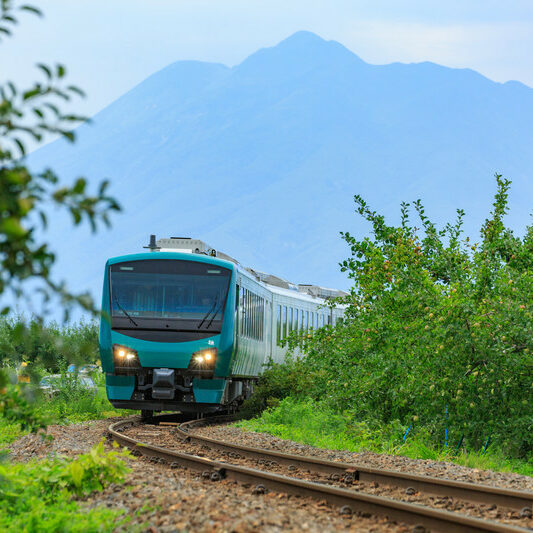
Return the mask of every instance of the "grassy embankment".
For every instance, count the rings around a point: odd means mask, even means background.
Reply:
[[[489,447],[483,454],[483,449],[473,450],[463,446],[457,449],[458,439],[455,435],[450,437],[450,444],[444,449],[444,434],[440,445],[436,445],[434,437],[424,430],[411,429],[404,443],[403,440],[407,427],[396,424],[383,425],[354,420],[350,415],[336,413],[325,405],[310,399],[301,399],[285,398],[278,406],[263,411],[259,417],[237,422],[237,426],[249,431],[266,433],[278,437],[321,448],[357,452],[370,452],[403,456],[414,459],[445,461],[472,468],[505,472],[512,472],[533,477],[533,464],[530,460],[508,459],[499,449]]]

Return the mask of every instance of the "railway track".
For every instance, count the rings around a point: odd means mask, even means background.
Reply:
[[[269,490],[313,498],[341,508],[342,513],[369,513],[373,515],[385,516],[392,521],[407,523],[414,526],[414,531],[461,532],[524,532],[529,530],[524,528],[465,515],[378,495],[359,492],[330,484],[314,482],[246,466],[231,463],[231,458],[239,459],[244,457],[267,465],[284,465],[291,471],[313,472],[329,475],[332,480],[349,478],[356,481],[368,481],[394,487],[401,487],[433,495],[452,497],[467,501],[518,509],[527,515],[533,505],[533,493],[492,487],[386,470],[362,467],[353,464],[336,462],[233,444],[194,434],[190,431],[201,424],[226,421],[228,417],[214,417],[209,419],[191,420],[178,419],[175,435],[184,442],[213,449],[227,455],[230,462],[213,460],[193,454],[153,445],[124,434],[127,429],[141,424],[140,418],[135,417],[112,424],[108,430],[114,440],[140,454],[167,463],[172,467],[182,466],[201,472],[204,477],[216,481],[224,478],[251,485],[259,493]],[[164,415],[156,418],[155,422],[167,422],[173,419]]]

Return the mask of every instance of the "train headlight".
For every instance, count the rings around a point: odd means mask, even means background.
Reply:
[[[140,366],[137,352],[134,350],[124,346],[118,345],[113,345],[113,353],[115,366],[122,367],[136,367]]]
[[[200,369],[212,369],[216,361],[217,352],[217,348],[211,348],[203,350],[193,353],[190,367]]]

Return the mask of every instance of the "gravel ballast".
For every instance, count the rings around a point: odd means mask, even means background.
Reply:
[[[176,429],[171,427],[158,426],[135,426],[124,429],[123,433],[141,442],[189,454],[207,458],[217,461],[230,463],[309,481],[338,486],[358,492],[376,495],[444,510],[456,512],[478,518],[492,520],[506,523],[510,525],[533,528],[533,521],[532,517],[523,516],[520,510],[501,507],[487,503],[483,504],[466,501],[448,496],[436,496],[408,489],[384,485],[373,482],[362,482],[354,480],[353,476],[343,477],[335,479],[328,475],[288,466],[260,458],[247,458],[223,451],[212,449],[207,446],[183,441],[176,434]],[[226,431],[233,428],[227,425],[222,427],[211,427],[218,432],[215,440],[228,441],[225,437]],[[191,428],[188,434],[199,433],[198,428]]]
[[[248,487],[225,480],[214,482],[204,480],[201,475],[184,469],[172,469],[165,465],[155,464],[143,459],[130,459],[131,471],[123,485],[111,485],[103,491],[94,493],[82,503],[89,509],[98,505],[124,511],[131,521],[120,529],[159,532],[189,531],[242,533],[256,531],[274,532],[289,531],[307,531],[321,533],[325,531],[398,532],[408,532],[411,528],[392,524],[384,519],[372,517],[341,515],[338,510],[330,507],[326,503],[276,493],[254,494],[254,487]],[[50,426],[47,433],[54,438],[51,442],[43,441],[41,437],[34,435],[26,435],[9,446],[12,460],[26,461],[56,454],[71,456],[86,452],[106,435],[107,428],[116,418],[79,424],[60,426]]]
[[[193,429],[196,434],[237,444],[260,448],[272,449],[280,452],[311,456],[334,461],[353,463],[363,466],[381,468],[475,483],[480,483],[491,486],[521,490],[533,491],[533,478],[528,476],[505,472],[497,472],[466,467],[447,462],[439,462],[428,460],[409,459],[405,457],[367,452],[358,453],[345,451],[323,449],[283,439],[264,433],[252,432],[227,424],[212,426],[208,425]]]

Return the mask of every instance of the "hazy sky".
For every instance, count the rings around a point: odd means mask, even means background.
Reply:
[[[470,67],[497,81],[519,80],[533,87],[533,0],[403,0],[90,0],[27,1],[44,9],[45,19],[24,15],[13,39],[0,43],[0,80],[10,79],[20,84],[36,79],[31,65],[39,61],[51,63],[59,61],[67,65],[70,74],[69,80],[85,89],[89,98],[81,105],[81,113],[93,114],[149,75],[176,60],[195,59],[234,65],[259,48],[273,45],[298,30],[312,31],[327,39],[338,40],[369,63],[409,62],[430,61],[453,67]]]

